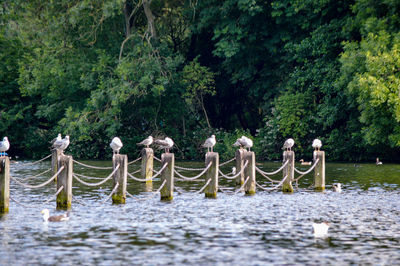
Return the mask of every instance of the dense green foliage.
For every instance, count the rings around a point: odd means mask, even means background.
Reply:
[[[178,159],[201,159],[204,153],[201,144],[211,133],[217,136],[218,143],[215,149],[220,152],[223,159],[232,158],[234,151],[232,145],[236,138],[244,134],[254,139],[257,158],[272,160],[280,159],[282,142],[289,137],[294,138],[297,157],[311,158],[311,141],[317,137],[322,139],[328,160],[372,160],[376,157],[395,159],[400,147],[400,0],[375,1],[371,0],[268,0],[75,0],[41,1],[3,0],[0,8],[0,137],[8,136],[12,146],[10,154],[28,157],[39,157],[49,152],[49,140],[59,133],[71,135],[70,153],[80,158],[109,158],[111,153],[108,144],[113,136],[119,136],[124,144],[123,152],[134,158],[140,151],[136,143],[151,134],[156,137],[169,136],[175,140]]]

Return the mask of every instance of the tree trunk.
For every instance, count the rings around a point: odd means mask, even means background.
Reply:
[[[155,30],[154,18],[155,18],[152,12],[150,7],[151,3],[152,0],[143,0],[143,6],[145,14],[147,19],[148,25],[148,29],[150,33],[150,37],[153,38],[157,38],[156,29]]]
[[[200,95],[201,101],[200,99],[201,106],[205,115],[206,121],[209,128],[211,128],[211,127],[208,117],[204,104],[203,97],[201,93]]]

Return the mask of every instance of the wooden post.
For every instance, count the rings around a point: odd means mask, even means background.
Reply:
[[[141,176],[142,178],[148,180],[145,182],[152,182],[153,170],[153,162],[154,154],[153,149],[149,148],[143,148],[141,152],[142,163],[141,166]]]
[[[167,162],[168,164],[165,168],[161,174],[161,180],[163,184],[165,179],[167,181],[166,182],[164,186],[160,191],[161,195],[161,200],[172,200],[173,198],[174,182],[174,154],[172,153],[163,153],[161,156],[161,163],[163,167]]]
[[[319,160],[319,161],[315,167],[314,174],[314,178],[315,190],[320,191],[324,191],[325,189],[325,152],[323,151],[314,151],[313,157],[314,161],[315,162],[318,158]]]
[[[115,169],[119,164],[119,169],[114,173],[113,178],[113,188],[115,187],[118,182],[118,187],[112,196],[112,200],[114,204],[125,204],[126,200],[127,175],[128,158],[127,155],[115,154],[113,156],[113,169]]]
[[[72,156],[69,156],[61,154],[58,160],[58,166],[57,168],[59,169],[64,166],[64,168],[61,172],[57,177],[57,191],[62,186],[64,187],[63,188],[59,194],[57,196],[57,209],[69,209],[71,208],[72,196],[72,183],[73,165],[73,161]]]
[[[205,164],[207,167],[211,161],[213,163],[206,173],[206,181],[207,183],[210,178],[212,180],[211,181],[205,189],[205,197],[215,198],[217,197],[218,183],[218,179],[219,159],[219,154],[215,152],[207,152],[206,155]]]
[[[243,160],[244,154],[244,152],[247,150],[242,149],[238,149],[235,154],[236,162],[236,173],[239,173],[243,167],[244,163],[244,158]],[[240,186],[243,185],[243,184],[245,180],[244,176],[245,176],[244,172],[242,172],[236,179],[236,185]]]
[[[58,159],[60,156],[61,155],[61,151],[56,149],[53,149],[52,151],[52,155],[51,159],[52,157],[51,166],[53,175],[57,173],[58,169]],[[55,184],[57,181],[57,176],[54,180]]]
[[[285,161],[289,161],[289,162],[285,168],[283,170],[283,175],[284,179],[286,177],[285,181],[283,182],[282,189],[283,192],[287,192],[291,193],[295,190],[293,190],[292,181],[294,178],[294,171],[295,155],[293,151],[284,151],[283,156],[283,163],[287,162]]]
[[[251,195],[255,194],[255,175],[256,177],[255,170],[255,153],[250,151],[245,151],[244,154],[244,162],[248,161],[248,162],[247,166],[244,171],[244,175],[246,178],[249,177],[249,180],[247,182],[244,187],[245,193],[246,194]]]
[[[10,176],[9,174],[10,170],[10,161],[8,156],[3,156],[5,157],[0,157],[0,213],[8,213],[9,211],[9,202],[10,190],[9,192]]]

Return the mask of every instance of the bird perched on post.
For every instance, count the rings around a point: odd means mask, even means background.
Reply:
[[[110,145],[111,149],[112,147],[113,153],[114,154],[119,154],[119,150],[123,147],[122,141],[118,137],[114,137],[111,142]]]
[[[284,144],[282,149],[287,151],[291,151],[291,147],[292,148],[294,144],[294,140],[291,138],[290,138],[286,140]]]
[[[147,147],[145,148],[149,148],[149,147],[153,142],[153,138],[154,137],[150,136],[149,137],[138,143],[136,144],[139,145],[143,145]]]
[[[248,151],[250,151],[250,149],[253,145],[253,141],[249,138],[245,136],[243,136],[237,140],[244,148],[248,148]]]
[[[7,155],[4,153],[10,148],[10,144],[7,137],[4,137],[2,142],[1,140],[0,143],[0,157]]]
[[[209,152],[211,147],[211,152],[213,152],[213,148],[216,143],[216,140],[215,135],[212,135],[210,138],[206,139],[206,140],[202,146],[207,148],[208,153]]]
[[[48,222],[48,221],[52,222],[56,222],[67,221],[69,220],[69,212],[66,213],[61,215],[55,216],[50,216],[49,211],[48,209],[44,209],[40,212],[43,214],[43,218],[44,222]]]
[[[169,149],[171,149],[173,147],[174,143],[172,139],[168,137],[164,137],[166,138],[164,140],[160,139],[155,140],[155,144],[161,149],[165,149],[165,152],[168,153],[169,153]]]
[[[313,146],[314,150],[318,150],[319,151],[322,146],[322,144],[321,140],[317,139],[314,139],[313,143],[312,144],[312,148]]]
[[[65,138],[61,139],[62,140],[57,140],[53,143],[52,148],[62,151],[60,152],[63,153],[65,149],[69,146],[70,142],[70,140],[69,135],[66,135]]]
[[[59,141],[63,138],[62,137],[60,133],[58,133],[57,137],[53,139],[53,140],[49,143],[54,144],[54,142]]]

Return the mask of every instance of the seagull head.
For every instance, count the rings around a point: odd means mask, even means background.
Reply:
[[[215,135],[212,135],[211,138],[215,139],[216,138]]]
[[[5,137],[4,136],[3,141],[8,141],[8,137]]]

